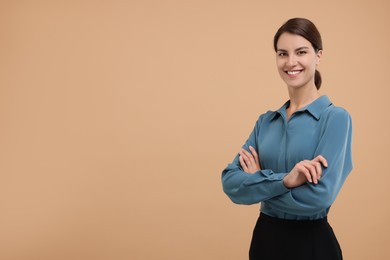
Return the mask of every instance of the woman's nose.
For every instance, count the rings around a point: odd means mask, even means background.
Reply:
[[[288,57],[287,64],[287,65],[292,67],[296,65],[297,65],[297,61],[295,56],[291,55]]]

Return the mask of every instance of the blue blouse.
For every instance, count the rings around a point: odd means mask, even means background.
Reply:
[[[351,150],[352,134],[352,126],[350,114],[344,109],[333,105],[327,96],[321,96],[307,106],[293,113],[288,121],[286,117],[286,109],[289,105],[289,100],[277,111],[270,111],[260,116],[253,130],[243,147],[249,152],[249,146],[254,147],[259,154],[261,170],[253,174],[245,173],[240,165],[239,155],[223,170],[222,175],[223,190],[234,203],[247,205],[261,202],[261,212],[271,216],[284,219],[303,220],[319,219],[325,217],[353,166]],[[289,189],[284,186],[283,179],[293,168],[297,163],[303,160],[311,160],[320,154],[327,159],[328,167],[323,169],[323,174],[318,184],[308,182],[301,186]]]

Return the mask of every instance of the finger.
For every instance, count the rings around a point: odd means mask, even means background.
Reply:
[[[317,162],[313,162],[317,172],[318,179],[319,181],[322,175],[322,172],[321,163]]]
[[[298,162],[297,169],[300,174],[304,174],[308,182],[312,183],[312,177],[309,171],[305,166],[303,162],[300,162],[299,164]]]
[[[244,171],[248,173],[248,169],[247,165],[246,165],[244,160],[242,156],[240,155],[239,159],[240,163],[241,166]]]
[[[304,162],[304,166],[308,169],[310,176],[311,174],[312,182],[314,182],[316,185],[318,182],[318,178],[316,169],[314,165],[312,165],[311,161],[307,161],[309,160],[305,161]]]
[[[322,173],[321,163],[320,163],[316,161],[309,161],[313,168],[313,172],[314,170],[316,175],[316,180],[315,184],[317,184],[320,179],[321,179]]]
[[[258,154],[255,149],[251,146],[249,146],[249,148],[252,153],[253,157],[254,157],[256,166],[260,169],[261,169],[260,164],[260,159]]]
[[[248,158],[247,153],[244,152],[246,152],[243,148],[240,152],[241,158],[242,156],[243,161],[247,167],[248,167],[250,163],[250,159]]]
[[[247,159],[247,163],[249,164],[253,164],[256,165],[256,162],[254,156],[249,152],[244,149],[242,149],[242,151],[245,156],[244,160],[245,159]]]
[[[312,183],[313,182],[312,177],[309,171],[306,167],[302,167],[301,171],[305,176],[308,181],[308,182]]]
[[[312,165],[311,166],[311,171],[313,176],[315,173],[315,178],[314,176],[313,180],[316,185],[320,179],[322,174],[322,170],[321,165],[319,162],[315,161],[309,161],[308,159],[308,164]]]
[[[257,159],[259,158],[257,153],[255,149],[251,146],[249,146],[249,148],[254,158]]]
[[[254,156],[251,154],[251,153],[244,149],[241,150],[242,152],[243,153],[249,158]]]
[[[328,163],[326,159],[321,155],[319,155],[312,160],[317,161],[321,163],[324,167],[328,167]]]
[[[260,169],[260,162],[258,154],[255,149],[251,146],[249,146],[249,148],[253,156],[256,167],[257,165]]]

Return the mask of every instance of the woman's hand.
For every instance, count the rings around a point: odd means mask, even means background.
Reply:
[[[249,149],[251,152],[246,151],[245,149],[241,149],[239,153],[240,155],[239,159],[240,163],[241,166],[246,173],[252,173],[252,174],[260,170],[261,170],[259,161],[259,157],[255,149],[251,146],[249,146]]]
[[[328,167],[327,160],[322,156],[320,155],[312,160],[305,160],[300,162],[296,164],[289,174],[284,177],[283,181],[284,185],[288,188],[294,188],[303,185],[307,181],[311,183],[317,184],[320,179],[322,175],[322,170],[321,165]]]

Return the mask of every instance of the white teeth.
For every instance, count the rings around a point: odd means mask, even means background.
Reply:
[[[287,71],[287,74],[292,75],[298,74],[300,71]]]

